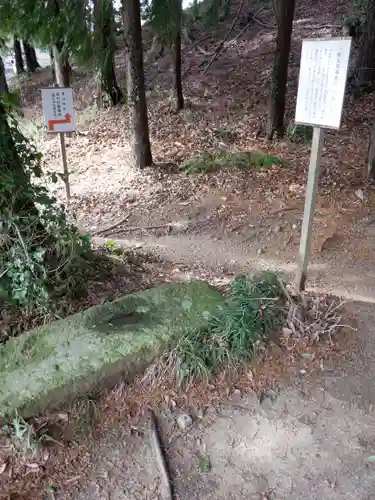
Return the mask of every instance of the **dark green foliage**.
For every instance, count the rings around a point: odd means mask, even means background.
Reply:
[[[345,16],[343,16],[342,22],[343,26],[349,30],[353,30],[352,33],[355,33],[356,36],[360,35],[361,29],[364,24],[366,17],[367,1],[363,0],[354,0],[349,10]]]
[[[253,152],[234,152],[220,151],[216,153],[203,153],[199,155],[195,155],[184,160],[180,166],[180,171],[181,171],[188,175],[192,175],[205,174],[217,171],[224,168],[234,170],[240,170],[245,171],[254,168],[270,167],[274,165],[280,165],[283,163],[279,158],[255,151]]]
[[[170,47],[174,44],[176,33],[180,28],[176,17],[175,0],[151,0],[143,3],[142,18],[151,25],[155,34],[158,38],[160,44],[165,46]]]
[[[114,57],[116,48],[114,12],[112,0],[97,0],[94,4],[94,24],[95,28],[89,39],[91,42],[91,57],[92,65],[96,73],[101,92],[103,93],[102,98],[102,102],[106,103],[106,98],[112,106],[120,103],[123,97],[122,92],[117,84],[114,66]]]
[[[235,279],[232,285],[230,297],[225,306],[221,306],[214,317],[212,317],[207,328],[203,330],[196,330],[182,338],[174,350],[163,358],[161,362],[167,366],[169,373],[180,383],[188,383],[197,378],[206,379],[218,369],[222,367],[235,365],[251,358],[261,342],[267,339],[271,334],[276,332],[281,323],[281,319],[285,298],[278,275],[268,272],[257,274],[250,280],[244,277]]]
[[[211,0],[208,5],[208,8],[203,11],[203,19],[206,26],[216,25],[219,21],[225,19],[229,14],[232,3],[232,0]]]

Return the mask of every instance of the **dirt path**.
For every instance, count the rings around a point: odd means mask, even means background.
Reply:
[[[191,413],[195,421],[183,431],[175,424],[181,410],[177,409],[161,414],[162,432],[177,498],[189,500],[253,499],[270,500],[335,500],[340,499],[370,500],[373,496],[373,487],[375,479],[375,425],[374,414],[375,392],[372,381],[375,375],[375,341],[371,333],[375,319],[375,307],[355,304],[348,309],[359,317],[358,352],[351,360],[336,364],[325,361],[321,363],[321,374],[300,373],[293,381],[284,380],[261,400],[256,395],[244,396],[234,390],[227,406],[206,408],[205,413]],[[139,434],[130,438],[120,427],[98,445],[91,457],[92,473],[87,482],[81,485],[69,495],[64,493],[60,499],[90,500],[164,499],[163,488],[149,433],[149,427],[138,427]]]
[[[227,274],[243,272],[250,273],[261,270],[270,269],[281,271],[292,278],[296,267],[298,247],[294,245],[290,248],[283,246],[278,248],[276,243],[267,251],[263,251],[260,246],[236,237],[224,237],[219,240],[207,234],[172,234],[155,237],[150,235],[132,239],[118,238],[114,237],[109,239],[125,246],[140,246],[145,249],[152,251],[169,260],[187,265],[194,269],[210,269],[223,274]],[[308,278],[308,288],[313,289],[318,289],[351,299],[371,302],[375,301],[375,256],[372,249],[375,248],[375,234],[373,225],[357,226],[357,232],[361,229],[361,236],[358,243],[352,239],[346,239],[341,235],[336,236],[340,243],[337,248],[334,241],[329,242],[333,248],[327,248],[322,252],[313,253],[310,263]],[[99,243],[105,239],[98,239]]]

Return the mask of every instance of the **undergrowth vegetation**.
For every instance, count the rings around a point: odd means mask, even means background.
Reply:
[[[42,174],[42,157],[21,131],[16,120],[0,101],[0,170],[2,177],[0,193],[0,302],[2,321],[6,323],[6,316],[23,311],[27,313],[36,309],[47,311],[53,307],[53,299],[61,296],[70,297],[84,292],[86,285],[86,274],[91,256],[91,241],[86,237],[81,236],[77,229],[70,221],[66,212],[47,191],[40,181]]]
[[[243,277],[236,278],[231,285],[230,296],[224,306],[220,306],[215,315],[210,319],[207,328],[192,331],[180,339],[175,347],[164,354],[160,360],[147,371],[145,380],[151,382],[160,380],[167,376],[174,379],[179,385],[191,383],[195,379],[207,379],[216,371],[223,367],[232,367],[251,358],[261,347],[263,342],[280,327],[286,300],[282,283],[277,275],[269,272],[256,275],[251,279]]]
[[[206,174],[223,169],[245,171],[252,169],[272,167],[274,165],[282,165],[283,161],[274,156],[271,156],[261,152],[256,151],[250,152],[239,152],[220,151],[213,153],[205,152],[201,154],[195,155],[184,160],[179,167],[180,171],[188,175]]]
[[[313,128],[310,126],[294,124],[289,124],[286,131],[286,135],[291,142],[299,144],[310,144],[312,140],[313,132]]]

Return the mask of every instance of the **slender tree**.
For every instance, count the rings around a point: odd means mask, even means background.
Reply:
[[[8,94],[9,92],[5,72],[5,68],[3,60],[0,54],[0,95],[3,94]]]
[[[149,0],[147,7],[147,20],[151,25],[155,35],[152,48],[150,51],[150,56],[155,54],[160,58],[164,52],[164,47],[173,48],[174,60],[174,83],[176,99],[176,110],[179,111],[184,107],[181,64],[182,64],[181,51],[182,27],[182,0]]]
[[[112,0],[94,0],[94,51],[96,72],[100,88],[100,95],[104,94],[108,95],[112,104],[117,106],[122,100],[123,96],[122,92],[117,83],[114,65],[115,43],[114,28],[114,13]]]
[[[130,127],[132,132],[133,152],[135,163],[137,167],[142,168],[152,165],[152,158],[149,135],[149,131],[144,77],[142,35],[140,9],[140,0],[123,0],[124,33],[126,44],[127,87],[129,111],[130,113]]]
[[[24,72],[24,66],[22,54],[21,46],[20,42],[16,36],[14,36],[13,42],[14,48],[15,66],[17,75],[18,75]]]
[[[295,5],[295,0],[278,0],[275,4],[276,15],[278,28],[274,63],[272,72],[271,91],[269,107],[269,115],[267,127],[267,138],[272,139],[275,134],[279,137],[284,136],[284,125],[285,103],[286,92],[288,72],[288,67]]]
[[[358,52],[356,63],[354,82],[354,87],[357,94],[358,94],[363,90],[372,91],[375,87],[375,32],[374,28],[375,24],[375,0],[367,0],[365,22]]]
[[[58,86],[63,87],[69,87],[71,78],[71,68],[69,62],[69,51],[63,37],[63,30],[66,25],[64,12],[60,4],[62,0],[51,0],[50,8],[54,19],[58,24],[57,29],[51,32],[50,37],[52,40],[52,51],[53,55],[55,79]]]
[[[71,68],[69,63],[69,59],[66,47],[64,46],[64,42],[56,41],[53,45],[52,49],[53,55],[54,67],[54,71],[56,82],[60,87],[69,87],[71,78]]]
[[[52,46],[49,50],[50,63],[51,73],[52,79],[55,84],[56,82],[56,78],[55,65],[53,52],[53,48]]]
[[[176,102],[176,110],[177,112],[184,108],[184,101],[182,85],[182,71],[181,42],[182,20],[182,5],[181,0],[174,0],[176,13],[175,18],[174,57],[175,69],[175,80]]]

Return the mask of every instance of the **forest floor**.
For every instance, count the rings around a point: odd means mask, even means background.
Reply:
[[[288,139],[270,143],[263,138],[276,31],[271,13],[265,8],[238,39],[241,27],[236,27],[219,59],[203,74],[212,53],[236,14],[235,4],[230,18],[214,29],[200,33],[201,43],[184,47],[184,89],[187,106],[180,114],[174,114],[170,55],[146,64],[151,137],[155,166],[140,172],[131,165],[126,108],[99,110],[95,107],[95,85],[91,74],[75,70],[73,86],[79,134],[67,138],[67,152],[71,174],[72,206],[83,228],[126,246],[152,255],[152,270],[147,264],[137,278],[141,288],[152,282],[201,277],[223,285],[236,273],[274,267],[293,275],[298,250],[310,145],[293,143]],[[197,386],[185,395],[166,387],[145,396],[136,386],[117,388],[97,403],[99,420],[77,446],[59,447],[47,456],[46,462],[15,471],[5,479],[10,470],[4,468],[4,499],[43,499],[45,486],[57,488],[56,498],[160,499],[158,470],[148,445],[147,430],[137,423],[147,407],[161,408],[168,453],[180,498],[231,498],[292,499],[371,498],[370,483],[375,481],[372,414],[375,395],[370,382],[375,370],[375,348],[371,334],[375,314],[371,306],[348,305],[347,316],[356,316],[360,326],[358,337],[344,336],[331,344],[316,345],[311,362],[299,356],[305,346],[298,343],[292,351],[280,352],[275,346],[234,380],[216,380],[206,389]],[[366,157],[373,118],[373,95],[365,96],[354,102],[346,98],[341,130],[326,133],[314,228],[308,286],[356,300],[374,302],[375,190],[366,180]],[[341,35],[337,27],[348,10],[348,1],[327,2],[298,2],[294,27],[287,100],[287,122],[293,123],[302,38]],[[40,88],[51,84],[50,73],[46,68],[22,83],[24,126],[44,154],[48,171],[62,171],[58,138],[43,133]],[[281,159],[284,164],[238,172],[231,168],[204,175],[188,176],[177,170],[182,160],[201,152],[219,150],[238,152],[261,151]],[[272,385],[280,392],[274,403],[264,407],[247,391]],[[176,431],[175,419],[180,411],[190,411],[196,422],[187,432]],[[117,52],[116,67],[120,85],[125,86],[124,56],[121,49]],[[64,200],[62,183],[50,187]],[[62,414],[57,419],[68,422],[67,414]],[[131,282],[130,290],[137,289],[137,282]],[[290,382],[278,382],[286,375]],[[114,230],[103,230],[118,223]],[[12,490],[19,494],[9,497]]]

